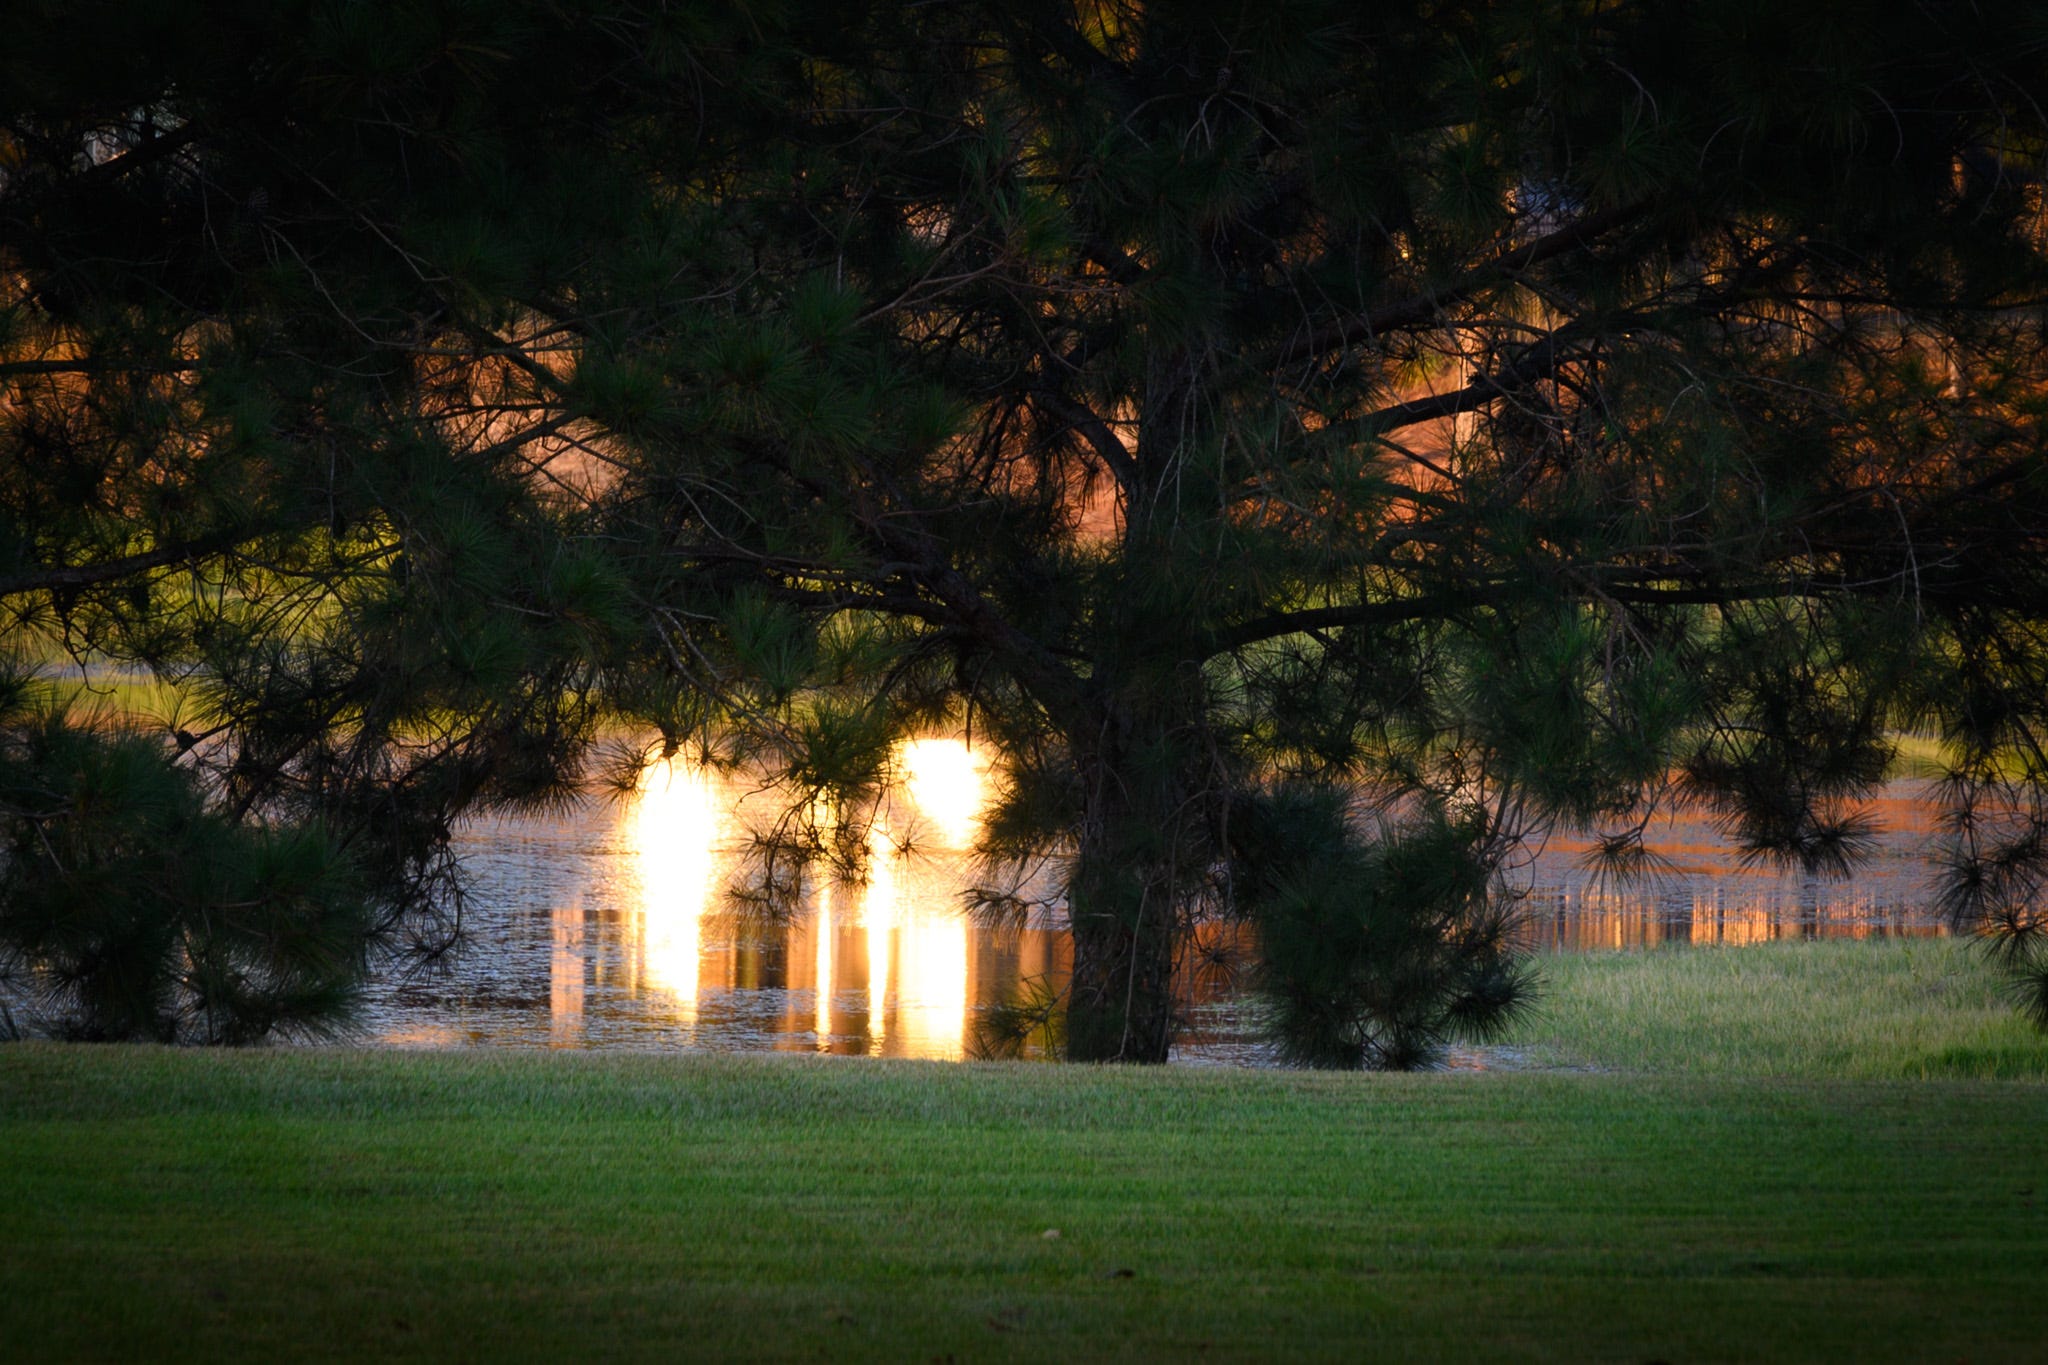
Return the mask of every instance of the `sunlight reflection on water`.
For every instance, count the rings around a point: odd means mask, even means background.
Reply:
[[[924,740],[898,755],[907,781],[870,828],[871,873],[863,886],[807,876],[798,912],[781,924],[729,913],[723,895],[747,849],[747,831],[776,798],[683,767],[652,766],[635,798],[624,804],[591,803],[561,818],[477,821],[459,835],[474,880],[469,945],[450,972],[373,984],[366,1021],[369,1040],[385,1045],[796,1051],[953,1059],[966,1056],[975,1016],[1034,978],[1058,985],[1070,967],[1070,947],[1057,919],[1041,911],[1019,930],[987,931],[960,914],[985,777],[980,757],[956,742]],[[1744,868],[1703,822],[1677,820],[1655,839],[1673,869],[1659,881],[1626,890],[1604,886],[1579,864],[1583,846],[1557,841],[1525,871],[1530,942],[1542,951],[1622,948],[1671,943],[1754,943],[1778,938],[1936,933],[1920,851],[1931,831],[1931,811],[1910,785],[1898,784],[1877,803],[1889,833],[1879,856],[1850,883],[1832,883]],[[1183,1005],[1193,1025],[1175,1054],[1180,1061],[1239,1063],[1264,1059],[1227,969],[1196,974]]]

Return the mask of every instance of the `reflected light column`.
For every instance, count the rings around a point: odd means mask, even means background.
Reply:
[[[585,1008],[585,961],[582,951],[584,920],[582,906],[556,906],[551,912],[552,952],[550,963],[550,1023],[551,1045],[559,1047],[575,1046],[582,1040]]]
[[[879,823],[870,831],[868,877],[861,901],[868,939],[869,1051],[879,1055],[886,1038],[885,1012],[890,990],[890,958],[897,897],[894,853]]]
[[[957,1061],[965,1050],[968,980],[968,926],[963,915],[948,905],[925,902],[905,906],[899,936],[902,958],[898,995],[899,1041],[906,1056]]]
[[[651,764],[642,775],[633,836],[641,880],[641,954],[645,981],[673,997],[681,1023],[695,1023],[699,980],[703,912],[708,908],[719,823],[716,798],[709,774],[667,761]]]
[[[970,949],[968,927],[956,903],[956,889],[929,865],[911,871],[904,893],[899,891],[901,967],[897,988],[899,1051],[918,1057],[957,1059],[965,1053]],[[909,798],[928,827],[927,839],[945,851],[965,851],[974,844],[987,802],[987,749],[976,752],[960,739],[933,737],[908,741],[898,751],[898,761]]]
[[[826,877],[820,891],[819,905],[815,921],[816,953],[815,984],[815,1032],[818,1050],[829,1051],[832,1031],[833,967],[833,938],[834,930],[832,910],[833,888],[830,879]]]

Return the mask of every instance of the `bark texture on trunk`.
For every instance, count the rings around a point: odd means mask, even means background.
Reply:
[[[1175,968],[1190,908],[1199,895],[1199,872],[1206,864],[1199,801],[1183,749],[1182,698],[1161,687],[1147,690],[1146,704],[1118,710],[1100,732],[1101,742],[1082,764],[1088,804],[1068,894],[1074,955],[1067,1016],[1067,1055],[1071,1060],[1164,1063],[1176,1026]]]
[[[1155,905],[1142,902],[1136,907],[1090,906],[1078,895],[1072,907],[1073,968],[1068,1006],[1066,1038],[1067,1057],[1073,1061],[1165,1063],[1174,1030],[1173,964],[1176,956],[1177,919],[1168,896],[1159,895]]]

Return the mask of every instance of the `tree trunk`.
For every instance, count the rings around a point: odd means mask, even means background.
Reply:
[[[1166,877],[1140,869],[1117,867],[1113,849],[1083,849],[1071,901],[1073,965],[1067,1013],[1066,1054],[1073,1061],[1165,1063],[1174,1027],[1173,967],[1179,918]]]
[[[1175,1028],[1174,970],[1216,850],[1209,836],[1205,758],[1212,749],[1200,657],[1189,655],[1190,627],[1204,611],[1200,565],[1188,563],[1182,530],[1183,471],[1203,421],[1197,400],[1201,367],[1183,345],[1154,347],[1147,356],[1138,444],[1125,493],[1121,576],[1094,661],[1102,723],[1092,735],[1078,736],[1086,805],[1075,874],[1068,890],[1074,954],[1065,1045],[1070,1060],[1165,1063]]]
[[[1067,1016],[1066,1056],[1075,1061],[1165,1062],[1175,1027],[1174,965],[1206,863],[1199,799],[1192,799],[1191,771],[1170,722],[1170,705],[1118,713],[1103,729],[1104,743],[1083,761],[1088,803],[1068,897],[1074,953]]]

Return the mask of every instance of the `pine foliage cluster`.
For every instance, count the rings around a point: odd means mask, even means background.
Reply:
[[[236,1044],[272,1037],[323,1037],[345,1018],[361,983],[370,927],[366,898],[350,860],[318,824],[271,827],[236,822],[210,805],[198,776],[178,766],[154,736],[92,725],[51,707],[20,679],[6,679],[0,702],[0,979],[21,986],[0,1022],[8,1036],[38,1031],[82,1039]]]

